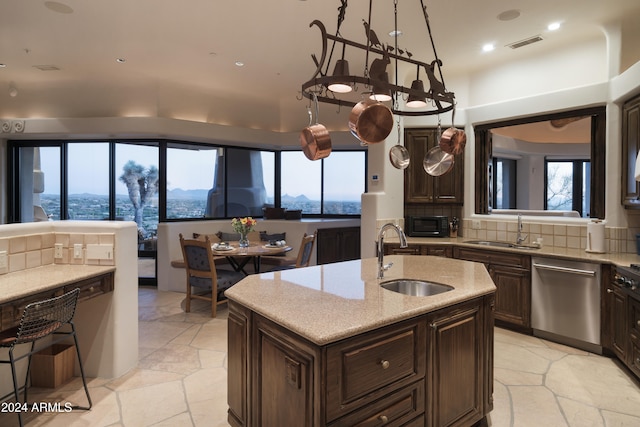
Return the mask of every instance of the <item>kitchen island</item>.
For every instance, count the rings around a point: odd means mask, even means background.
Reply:
[[[484,265],[466,261],[425,256],[395,255],[385,257],[385,262],[394,262],[383,279],[377,279],[377,260],[373,258],[249,276],[227,291],[229,302],[228,338],[228,385],[229,421],[232,426],[319,426],[386,425],[409,426],[470,426],[482,421],[492,409],[493,377],[493,310],[495,287]],[[426,297],[410,296],[381,288],[380,283],[395,279],[418,279],[452,286],[454,290]]]

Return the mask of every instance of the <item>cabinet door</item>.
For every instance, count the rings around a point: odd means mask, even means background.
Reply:
[[[632,297],[627,297],[627,320],[629,344],[627,358],[627,364],[636,376],[640,376],[640,301],[638,301]]]
[[[488,270],[496,286],[495,309],[495,319],[519,326],[530,327],[531,287],[530,271],[518,268],[490,264]]]
[[[432,129],[405,129],[405,145],[409,153],[411,161],[409,165],[405,170],[405,203],[434,203],[434,178],[426,173],[423,167],[423,160],[429,149],[435,146],[436,131]]]
[[[339,237],[341,244],[342,252],[341,257],[341,261],[344,261],[360,259],[360,246],[361,248],[360,239],[360,227],[350,227],[348,228],[342,228]]]
[[[318,229],[316,238],[317,254],[317,265],[343,261],[358,259],[360,258],[360,227],[347,227],[342,228]]]
[[[622,169],[621,173],[622,177],[622,203],[627,208],[640,208],[638,201],[640,195],[639,186],[634,177],[635,163],[636,157],[640,148],[640,96],[626,102],[623,107],[622,116]]]
[[[254,330],[252,338],[253,384],[251,425],[255,427],[264,426],[298,426],[302,427],[314,425],[314,367],[313,363],[314,355],[309,353],[294,340],[269,322],[259,319],[254,322]]]
[[[466,303],[453,310],[448,310],[428,316],[428,359],[427,396],[428,402],[427,413],[431,420],[429,425],[438,427],[469,426],[483,417],[483,380],[486,373],[485,355],[482,350],[484,346],[482,327],[484,318],[478,301]]]
[[[429,245],[423,245],[426,251],[425,255],[438,256],[442,257],[451,258],[452,256],[452,247],[444,245],[443,246]]]
[[[627,349],[628,336],[627,323],[627,298],[623,290],[618,285],[610,285],[612,292],[608,294],[611,310],[610,314],[611,318],[610,322],[611,338],[611,349],[620,360],[625,360]]]
[[[437,130],[432,128],[423,129],[405,129],[405,145],[409,153],[411,161],[405,172],[405,203],[414,203],[455,204],[463,204],[464,154],[456,155],[454,159],[454,165],[449,172],[438,177],[434,177],[426,173],[423,166],[423,160],[430,149],[438,146]]]

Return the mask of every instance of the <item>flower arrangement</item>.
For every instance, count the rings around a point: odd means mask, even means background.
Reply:
[[[245,235],[252,231],[254,227],[257,223],[257,221],[251,217],[246,217],[242,218],[232,218],[232,226],[234,231],[241,234],[241,235]]]

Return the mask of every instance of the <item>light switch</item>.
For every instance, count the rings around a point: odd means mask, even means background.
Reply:
[[[7,251],[0,251],[0,269],[4,269],[8,268],[8,258]]]
[[[73,249],[74,247],[74,259],[80,259],[83,257],[82,254],[82,244],[74,244]]]

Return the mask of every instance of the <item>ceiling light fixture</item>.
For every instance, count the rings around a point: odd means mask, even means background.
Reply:
[[[239,67],[243,67],[245,65],[244,62],[240,61],[237,61],[236,60],[235,65]]]
[[[118,58],[117,57],[116,62],[121,63],[125,63],[126,61],[126,59],[122,58]]]
[[[555,23],[550,23],[547,28],[549,31],[553,31],[557,30],[561,27],[561,23],[559,22],[553,22]]]
[[[347,0],[341,0],[341,5],[338,9],[337,27],[334,35],[328,34],[323,23],[316,19],[309,25],[318,27],[322,37],[322,52],[319,58],[314,54],[310,55],[316,67],[311,79],[302,84],[302,96],[310,100],[317,98],[318,102],[350,107],[354,106],[361,99],[353,100],[358,96],[350,95],[351,99],[344,96],[340,98],[343,92],[333,91],[333,85],[340,84],[348,86],[351,92],[362,95],[366,94],[379,101],[383,99],[393,100],[392,113],[404,116],[420,116],[441,114],[452,110],[455,102],[455,94],[446,89],[442,72],[442,62],[437,55],[426,8],[423,0],[419,0],[434,57],[432,60],[417,60],[404,46],[401,50],[397,45],[398,36],[394,45],[381,43],[371,25],[372,0],[369,0],[368,19],[361,19],[364,29],[365,43],[343,38],[340,33],[340,27],[344,20],[347,7]],[[411,88],[398,84],[398,74],[402,72],[401,66],[415,66],[419,72],[422,67],[428,78],[429,88],[425,90],[423,82],[418,78],[422,86],[414,80]],[[346,45],[350,48],[350,55],[360,54],[364,56],[364,71],[360,74],[345,72],[346,61],[345,54]],[[426,109],[417,111],[409,105],[399,103],[401,99],[408,102],[422,100]],[[394,61],[396,82],[389,84],[387,68]],[[397,35],[401,33],[397,27],[397,14],[398,0],[394,0],[395,27],[392,33]],[[342,56],[334,60],[333,55],[336,45],[342,48]],[[380,98],[383,93],[387,93],[385,98]],[[333,67],[334,73],[328,74]]]
[[[15,97],[18,95],[18,91],[14,83],[12,81],[9,86],[9,90],[8,93],[10,97]]]
[[[486,43],[488,44],[483,45],[482,49],[484,53],[485,52],[489,52],[495,50],[495,45],[491,43]]]

